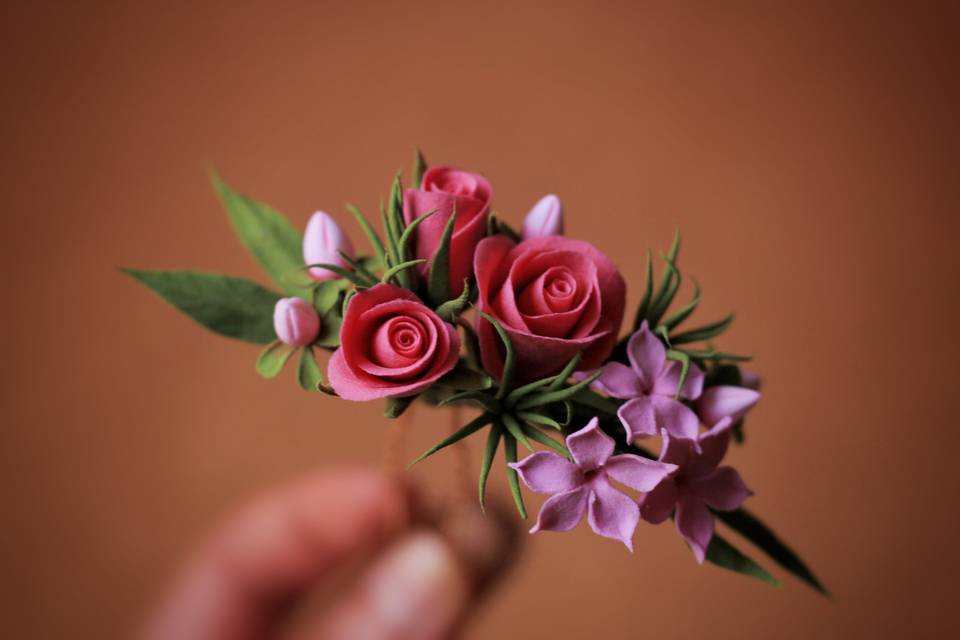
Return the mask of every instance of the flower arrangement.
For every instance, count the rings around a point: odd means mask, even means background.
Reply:
[[[548,495],[530,532],[571,530],[585,517],[594,533],[622,542],[630,551],[639,522],[658,524],[671,520],[699,563],[707,562],[775,584],[777,579],[715,531],[716,519],[755,545],[772,560],[823,594],[827,591],[797,555],[742,504],[752,493],[736,470],[723,464],[729,445],[744,442],[744,417],[760,399],[760,378],[739,366],[750,358],[717,350],[712,342],[728,328],[734,316],[687,328],[701,298],[698,284],[689,302],[674,304],[681,284],[679,233],[663,258],[663,270],[655,284],[654,262],[647,253],[643,295],[627,336],[619,337],[626,308],[626,283],[614,263],[592,244],[564,236],[562,203],[554,194],[543,197],[528,213],[519,233],[492,212],[493,188],[484,176],[450,167],[428,167],[418,151],[408,189],[398,173],[380,213],[380,234],[356,207],[348,207],[371,245],[371,254],[359,254],[340,225],[324,211],[312,215],[303,236],[272,208],[234,191],[215,174],[212,180],[239,238],[285,296],[245,279],[193,271],[123,270],[202,325],[224,336],[266,345],[255,364],[260,375],[272,379],[296,353],[299,386],[350,401],[384,401],[386,418],[397,418],[416,400],[438,407],[465,403],[479,408],[480,414],[418,457],[416,463],[477,432],[485,434],[479,481],[479,503],[484,506],[486,481],[501,448],[507,480],[520,517],[527,517],[521,486]],[[317,356],[330,351],[325,376]]]

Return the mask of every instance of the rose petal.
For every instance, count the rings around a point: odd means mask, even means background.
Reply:
[[[728,416],[735,422],[744,416],[760,399],[760,393],[754,390],[743,387],[721,385],[706,388],[697,403],[698,412],[706,425],[713,425]]]
[[[631,365],[643,382],[645,388],[648,392],[652,391],[656,381],[660,376],[666,362],[666,350],[661,340],[650,331],[646,320],[644,320],[639,330],[634,333],[630,338],[627,345],[627,354]]]
[[[432,365],[436,353],[446,354],[449,344],[446,333],[439,325],[444,324],[438,317],[421,304],[403,300],[382,303],[360,315],[356,322],[367,328],[367,332],[363,334],[359,345],[352,343],[351,350],[347,352],[349,364],[354,367],[362,370],[371,375],[393,381],[402,381],[420,375]],[[404,366],[400,365],[393,367],[375,363],[366,354],[367,346],[375,339],[371,333],[377,330],[384,317],[392,318],[397,317],[418,321],[425,331],[424,339],[426,343],[419,358]]]
[[[612,457],[605,463],[604,470],[610,478],[640,492],[649,492],[665,478],[677,469],[676,465],[647,459],[633,454],[621,454]]]
[[[688,484],[688,489],[712,508],[717,510],[726,511],[737,509],[752,493],[746,486],[738,472],[730,466],[724,466],[716,469],[708,475],[692,480]]]
[[[682,363],[675,361],[669,361],[654,384],[653,393],[671,397],[676,395],[682,367]],[[688,370],[688,374],[680,396],[689,400],[695,400],[702,394],[705,374],[696,364],[691,363]]]
[[[573,529],[582,518],[587,506],[587,501],[590,494],[589,488],[585,485],[563,493],[556,494],[544,502],[540,510],[536,523],[530,530],[531,534],[542,530],[563,532]]]
[[[575,462],[584,473],[600,468],[610,457],[614,453],[615,441],[600,429],[598,419],[594,416],[585,427],[567,437],[566,444]]]
[[[588,512],[588,521],[592,529],[599,535],[622,541],[632,553],[632,538],[640,517],[638,505],[631,499],[610,485],[605,478],[600,477],[593,482],[590,496]]]
[[[691,548],[698,563],[702,564],[706,555],[706,550],[713,535],[714,529],[714,518],[705,504],[697,497],[684,493],[677,502],[675,519],[677,530]]]
[[[551,452],[540,451],[530,455],[518,462],[508,465],[517,471],[525,484],[532,490],[539,493],[560,493],[568,491],[584,483],[584,477],[578,467],[563,457]]]
[[[666,478],[657,485],[653,490],[641,497],[639,504],[641,516],[644,520],[654,524],[662,523],[673,514],[679,494],[675,482],[672,478]]]

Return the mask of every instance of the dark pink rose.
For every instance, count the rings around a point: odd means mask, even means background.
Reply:
[[[625,307],[625,282],[610,260],[589,243],[556,236],[529,239],[517,244],[502,235],[487,237],[478,245],[474,260],[479,293],[479,308],[497,319],[511,338],[517,357],[515,381],[526,382],[557,373],[579,351],[585,352],[578,369],[595,369],[609,356],[616,342]],[[484,368],[494,377],[502,376],[504,361],[503,347],[491,323],[478,316],[477,327]]]
[[[404,215],[407,223],[434,209],[439,210],[418,227],[415,233],[415,257],[430,260],[439,243],[444,229],[456,205],[457,216],[451,241],[450,264],[450,296],[454,297],[462,292],[464,279],[471,276],[473,256],[477,245],[485,235],[492,194],[491,186],[483,176],[448,167],[434,167],[425,172],[420,189],[407,189],[404,198]]]
[[[338,395],[349,400],[367,400],[415,395],[429,386],[455,366],[459,356],[460,336],[453,326],[443,321],[409,290],[386,284],[379,284],[353,296],[348,305],[341,329],[341,347],[332,355],[328,368],[329,382]]]

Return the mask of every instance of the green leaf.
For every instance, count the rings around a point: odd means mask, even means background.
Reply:
[[[507,393],[511,384],[515,365],[515,354],[511,340],[499,322],[492,316],[478,309],[477,313],[492,324],[504,346],[505,350],[503,373],[500,382],[500,387],[497,394],[498,399],[504,397]]]
[[[380,237],[369,222],[356,206],[348,204],[347,208],[354,217],[366,235],[381,265],[387,265],[387,260],[386,249]]]
[[[719,511],[714,512],[715,516],[728,526],[750,541],[763,551],[780,566],[822,594],[829,596],[829,592],[793,550],[780,540],[770,528],[745,509],[741,508],[734,511],[725,512]]]
[[[449,322],[458,316],[469,303],[471,295],[471,289],[469,279],[465,279],[462,293],[456,298],[443,303],[437,307],[436,312],[440,317]]]
[[[302,237],[299,231],[292,226],[283,215],[264,204],[234,191],[213,171],[209,177],[225,208],[235,231],[241,241],[274,282],[286,292],[298,295],[304,295],[304,288],[288,281],[284,276],[293,272],[303,265],[302,252]]]
[[[579,404],[606,415],[616,416],[620,406],[613,400],[602,396],[589,389],[582,389],[573,396],[574,401]]]
[[[701,290],[699,285],[694,279],[693,283],[695,289],[693,297],[689,303],[667,318],[663,323],[667,331],[671,331],[679,325],[690,316],[697,307],[700,300]]]
[[[493,384],[493,380],[486,374],[471,368],[461,359],[453,370],[435,383],[438,386],[456,390],[475,391],[489,389]]]
[[[559,431],[563,428],[559,422],[548,416],[539,413],[519,411],[516,415],[521,419],[536,424],[547,426],[555,429]]]
[[[316,283],[313,287],[312,299],[314,307],[320,316],[323,316],[330,312],[338,303],[342,288],[341,283],[337,280],[325,280]]]
[[[445,227],[438,246],[431,259],[427,286],[428,297],[435,307],[450,297],[450,245],[457,214],[455,204],[454,209]]]
[[[677,345],[708,340],[721,334],[727,329],[734,319],[734,314],[731,314],[726,317],[716,322],[683,332],[671,336],[671,343]]]
[[[681,393],[689,373],[690,363],[691,360],[689,355],[682,351],[670,349],[666,353],[666,357],[671,360],[677,361],[681,363],[681,372],[677,384],[677,389],[674,398],[679,401]]]
[[[513,407],[522,398],[529,394],[542,388],[547,387],[556,379],[552,376],[534,381],[516,388],[511,391],[506,397],[504,403],[509,408]]]
[[[696,350],[680,349],[679,351],[689,356],[691,359],[701,361],[711,360],[718,361],[746,362],[752,360],[752,356],[747,356],[716,351],[717,350]]]
[[[400,233],[395,231],[395,225],[391,225],[386,212],[381,201],[380,211],[381,223],[385,231],[387,243],[388,255],[387,265],[390,266],[403,262],[399,249],[399,239]]]
[[[415,155],[411,173],[411,186],[419,189],[422,183],[422,178],[427,169],[427,165],[424,157],[420,149],[418,147],[415,151]]]
[[[753,577],[779,588],[780,584],[775,578],[753,560],[738,550],[719,535],[714,534],[706,553],[706,560],[716,565],[726,569]]]
[[[508,413],[501,416],[504,426],[510,435],[524,445],[529,451],[533,452],[534,449],[529,441],[526,437],[520,424],[511,414]]]
[[[484,413],[459,429],[459,430],[445,438],[426,451],[407,466],[409,468],[440,450],[472,434],[493,421],[493,416],[488,413]]]
[[[283,368],[287,361],[296,349],[277,340],[268,345],[260,354],[256,363],[256,369],[259,374],[265,378],[270,379],[276,377]]]
[[[415,259],[398,264],[386,270],[383,274],[381,281],[387,284],[391,278],[398,277],[403,272],[408,269],[417,265],[425,263],[427,259]],[[403,286],[399,281],[398,285]]]
[[[527,519],[527,514],[519,484],[518,472],[508,465],[517,462],[517,447],[516,440],[511,434],[504,434],[504,449],[505,459],[507,463],[506,467],[508,484],[517,509],[522,519]]]
[[[485,508],[485,491],[487,481],[491,467],[502,433],[502,429],[499,424],[494,423],[489,431],[481,464],[478,487],[479,502],[482,510]]]
[[[664,274],[665,284],[658,292],[654,300],[651,304],[647,315],[647,319],[651,327],[657,326],[662,316],[671,305],[682,281],[681,274],[669,257],[663,257],[666,262],[666,266]]]
[[[556,402],[560,402],[571,398],[581,390],[586,388],[601,375],[602,371],[597,371],[575,384],[559,390],[535,395],[527,398],[518,403],[517,408],[523,410]]]
[[[437,213],[440,209],[433,209],[414,219],[410,224],[405,227],[399,238],[398,245],[398,252],[401,260],[406,260],[410,255],[410,243],[416,229],[426,220]]]
[[[335,273],[339,276],[349,281],[359,288],[368,288],[376,282],[371,283],[367,277],[357,272],[345,269],[337,265],[326,263],[316,263],[314,264],[306,265],[299,270],[304,271],[314,268],[319,268],[326,269]]]
[[[524,431],[529,437],[561,454],[569,459],[573,458],[565,446],[554,440],[540,430],[533,427],[524,427]]]
[[[438,406],[446,406],[452,404],[467,402],[475,402],[487,410],[493,413],[499,413],[501,408],[500,401],[493,396],[481,390],[468,390],[453,395],[440,402]]]
[[[352,289],[345,294],[343,300],[341,308],[341,317],[345,317],[351,300],[354,295],[356,295],[357,291],[356,289]]]
[[[645,290],[636,314],[633,329],[635,333],[639,329],[649,310],[649,306],[653,295],[653,270],[651,253],[648,249],[646,256],[645,283]]]
[[[364,286],[371,287],[379,282],[379,278],[369,270],[367,268],[362,262],[352,257],[342,250],[338,250],[338,253],[343,260],[353,268],[354,273],[366,279],[368,283]]]
[[[407,396],[409,397],[395,398],[388,398],[385,405],[384,416],[389,419],[395,419],[401,416],[412,404],[415,400],[417,396]]]
[[[583,352],[578,352],[567,364],[561,372],[555,376],[553,382],[548,386],[548,390],[552,391],[560,389],[563,385],[571,376],[582,358]]]
[[[301,350],[298,369],[298,382],[303,390],[315,392],[319,390],[319,386],[323,383],[323,375],[315,359],[312,347],[308,346]]]
[[[206,328],[225,336],[258,344],[266,344],[276,338],[272,318],[278,295],[251,281],[241,278],[188,270],[158,271],[121,268],[120,270],[146,286],[167,302]]]

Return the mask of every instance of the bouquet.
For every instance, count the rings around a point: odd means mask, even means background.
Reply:
[[[740,366],[750,358],[716,349],[713,342],[729,327],[733,316],[702,324],[692,322],[702,293],[695,281],[691,299],[677,302],[681,281],[679,232],[663,258],[658,278],[648,251],[641,300],[623,337],[626,283],[614,263],[592,244],[564,236],[562,201],[547,194],[528,212],[519,233],[492,211],[493,188],[482,175],[444,166],[429,167],[417,151],[409,188],[398,173],[379,212],[380,233],[356,207],[347,207],[370,244],[370,253],[359,253],[341,226],[324,211],[312,215],[303,235],[271,207],[236,192],[215,174],[211,179],[238,236],[283,294],[245,279],[195,271],[123,270],[194,320],[218,334],[264,346],[255,368],[265,378],[276,377],[295,354],[298,384],[304,389],[352,402],[384,401],[386,418],[395,419],[417,401],[439,408],[466,403],[480,413],[422,454],[417,463],[476,433],[484,442],[478,486],[480,508],[484,507],[486,480],[502,450],[504,471],[520,518],[527,518],[522,487],[548,496],[529,532],[572,530],[584,517],[595,534],[622,542],[631,552],[638,523],[662,524],[670,519],[699,564],[704,561],[778,585],[773,575],[715,531],[717,521],[741,535],[779,565],[822,593],[827,591],[798,556],[742,504],[753,494],[737,471],[723,462],[729,446],[744,443],[744,418],[760,398],[760,378]]]

